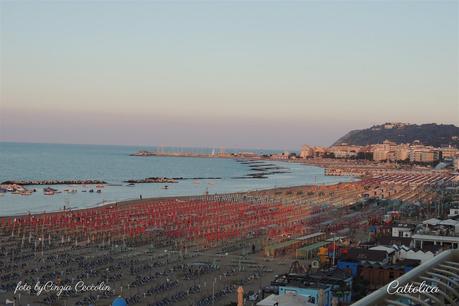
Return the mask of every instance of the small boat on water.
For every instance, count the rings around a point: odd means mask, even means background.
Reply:
[[[31,190],[25,190],[18,193],[21,195],[25,195],[27,196],[32,195],[33,191]]]
[[[101,193],[101,190],[100,189],[96,189],[98,190],[95,192],[100,193]]]
[[[125,186],[131,187],[134,187],[136,185],[134,183],[130,183]]]
[[[90,189],[89,192],[92,193],[95,191],[92,189]]]
[[[58,190],[50,187],[47,187],[43,189],[44,195],[53,195],[57,193],[61,193]]]
[[[45,192],[56,192],[59,190],[50,187],[46,187],[42,190]]]
[[[167,190],[168,189],[168,185],[166,185],[162,187],[162,189],[166,189]]]

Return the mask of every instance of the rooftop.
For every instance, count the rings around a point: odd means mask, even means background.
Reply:
[[[296,305],[312,306],[316,304],[309,303],[307,302],[307,298],[300,295],[287,294],[283,295],[277,295],[271,294],[271,295],[267,297],[261,301],[256,304],[258,306],[272,306],[276,305],[289,306],[298,306]]]
[[[419,234],[415,234],[411,237],[414,239],[425,240],[440,242],[455,242],[459,243],[459,237],[453,236],[449,236],[429,235]]]
[[[352,248],[350,249],[349,249],[348,253],[344,255],[344,259],[346,260],[365,261],[373,261],[377,262],[379,261],[383,261],[387,258],[387,254],[386,251],[378,250],[369,250],[361,248]]]
[[[311,288],[320,288],[324,289],[331,285],[338,285],[346,283],[348,279],[352,277],[351,273],[335,268],[319,271],[315,272],[311,272],[303,274],[289,273],[281,275],[274,280],[273,285],[288,287]]]
[[[410,246],[411,242],[412,242],[412,238],[408,237],[398,237],[386,236],[382,236],[377,240],[380,245],[391,246],[395,245],[402,246]]]
[[[393,263],[385,264],[376,263],[372,264],[368,263],[364,263],[363,262],[362,267],[367,267],[384,269],[385,270],[398,270],[406,268],[408,266],[413,267],[418,266],[421,262],[420,260],[410,259],[404,259],[396,262],[398,263],[392,264]]]

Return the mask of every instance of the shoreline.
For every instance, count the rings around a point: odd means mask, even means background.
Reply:
[[[326,184],[325,183],[319,184],[296,185],[280,187],[257,189],[236,192],[224,193],[219,193],[204,195],[190,195],[176,196],[154,197],[148,197],[140,199],[126,199],[119,201],[108,201],[95,204],[95,206],[78,208],[78,207],[66,209],[45,211],[43,212],[20,213],[12,215],[0,215],[0,220],[6,218],[32,216],[40,216],[63,213],[65,212],[88,211],[97,209],[106,208],[111,205],[122,206],[134,204],[140,204],[154,201],[153,202],[165,200],[190,200],[206,198],[242,195],[248,195],[252,193],[258,193],[271,192],[273,193],[280,192],[291,189],[320,187],[327,186],[333,186],[343,184],[354,184],[362,182],[362,179],[356,179],[355,181],[343,182],[337,182]]]
[[[337,181],[332,179],[328,182],[319,183],[307,182],[303,182],[299,180],[288,186],[278,186],[274,183],[270,186],[264,186],[260,188],[259,186],[249,186],[252,184],[243,184],[245,188],[228,192],[220,191],[213,192],[209,195],[217,195],[221,196],[226,195],[242,194],[267,190],[275,190],[281,188],[294,188],[310,186],[335,185],[341,183],[352,183],[360,180],[361,178],[357,176],[349,176],[349,180]],[[105,206],[108,203],[119,203],[130,202],[138,200],[137,196],[130,195],[127,191],[125,197],[121,196],[114,199],[99,199],[99,202],[89,200],[82,203],[75,203],[66,208],[71,208],[72,211],[96,208]],[[32,205],[30,205],[31,210],[27,209],[30,207],[23,207],[21,211],[2,214],[0,214],[0,218],[24,216],[29,214],[34,215],[40,215],[44,213],[56,213],[63,212],[64,202],[48,209],[33,209]],[[203,197],[203,193],[190,193],[185,194],[169,195],[165,196],[161,195],[155,195],[149,196],[144,194],[144,199],[155,200],[155,199],[176,198],[182,199]],[[282,168],[290,162],[286,160],[267,160],[253,160],[254,163],[267,163],[271,168],[273,163],[279,163],[276,167]],[[313,168],[325,170],[325,167],[321,165],[310,165],[305,163],[301,163],[302,167]],[[236,161],[238,160],[243,163],[250,162],[250,160],[232,158]],[[254,177],[242,177],[240,178],[231,178],[231,180],[250,179]],[[88,201],[92,203],[90,206],[84,207],[87,205]],[[107,182],[106,186],[111,186],[110,182]],[[29,185],[32,186],[42,187],[39,185]],[[34,203],[32,199],[30,203]],[[63,187],[66,185],[60,185]]]

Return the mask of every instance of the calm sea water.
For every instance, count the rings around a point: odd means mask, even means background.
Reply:
[[[0,181],[26,179],[98,179],[113,184],[120,184],[124,186],[106,186],[101,193],[81,192],[84,190],[95,189],[95,186],[74,186],[69,188],[78,189],[77,193],[62,193],[51,196],[45,196],[42,191],[44,186],[36,186],[38,191],[29,196],[24,196],[7,193],[0,197],[0,215],[13,215],[28,212],[59,211],[63,206],[76,208],[93,207],[105,201],[118,201],[137,198],[141,195],[145,198],[149,197],[205,194],[206,190],[210,193],[222,193],[315,183],[328,184],[353,180],[351,177],[327,177],[321,168],[281,162],[271,162],[289,169],[290,173],[270,175],[267,179],[233,179],[250,173],[250,167],[230,159],[207,158],[155,157],[133,157],[128,154],[141,150],[154,150],[155,147],[43,144],[0,143]],[[176,184],[168,184],[169,189],[163,189],[164,184],[137,184],[132,188],[121,182],[130,179],[141,179],[147,177],[222,177],[218,180],[183,180]],[[194,152],[211,152],[212,149],[193,149]],[[176,148],[162,148],[164,152],[181,150]],[[51,186],[62,191],[69,186]],[[186,152],[190,149],[180,149]]]

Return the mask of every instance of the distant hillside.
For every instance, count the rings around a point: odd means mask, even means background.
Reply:
[[[391,123],[386,123],[382,125],[377,125],[367,129],[350,131],[345,135],[337,140],[333,145],[336,145],[345,143],[355,145],[364,145],[382,143],[385,139],[398,143],[411,143],[416,140],[418,140],[423,144],[438,147],[451,145],[459,148],[459,128],[451,124],[447,125],[429,124],[415,125],[417,124]]]

